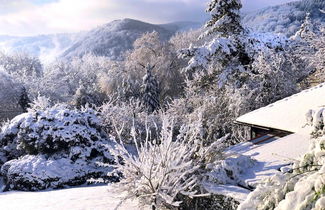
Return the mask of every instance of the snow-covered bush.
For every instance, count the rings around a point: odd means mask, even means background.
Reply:
[[[280,210],[293,209],[316,209],[320,210],[325,208],[325,181],[324,177],[325,169],[325,137],[323,132],[319,132],[316,138],[312,139],[309,151],[298,161],[295,162],[291,171],[284,172],[283,174],[280,173],[268,179],[262,184],[257,187],[239,207],[240,210],[257,209],[276,209]],[[307,115],[306,114],[309,125],[313,126],[314,132],[324,130],[319,125],[325,122],[322,117],[323,109],[315,111],[309,111]]]
[[[205,184],[211,185],[211,183],[220,184],[227,184],[249,188],[250,187],[245,185],[248,185],[243,181],[242,177],[247,169],[252,167],[256,165],[256,160],[252,159],[251,157],[238,154],[228,154],[227,156],[225,155],[223,159],[218,160],[218,161],[213,168],[212,166],[211,171],[210,171],[206,174],[207,178],[205,182]]]
[[[44,170],[43,165],[60,164],[55,161],[69,161],[70,166],[76,164],[77,168],[85,165],[85,169],[81,170],[79,175],[75,169],[75,178],[78,178],[79,182],[85,182],[91,174],[104,174],[104,169],[100,172],[99,167],[96,167],[96,162],[108,162],[113,160],[107,149],[112,142],[103,130],[97,112],[90,108],[86,108],[79,110],[70,109],[64,105],[56,105],[42,110],[30,109],[28,112],[18,116],[6,124],[1,128],[0,141],[1,165],[3,165],[1,172],[6,179],[9,185],[9,189],[33,190],[42,189],[49,187],[58,187],[68,183],[61,177],[58,182],[52,184],[48,181],[53,179],[51,175],[46,176],[47,171],[40,172],[37,170]],[[33,167],[27,167],[23,170],[27,158],[34,161]],[[34,188],[30,188],[33,182],[40,183],[44,183],[44,185],[38,185]],[[62,171],[56,173],[65,175]],[[72,179],[70,184],[74,184],[74,179]],[[47,181],[42,182],[44,177]],[[22,183],[21,184],[21,180],[26,180]],[[22,172],[17,174],[18,170]],[[63,168],[59,170],[67,170]]]
[[[202,193],[200,190],[200,182],[203,176],[208,163],[213,162],[220,153],[219,147],[220,141],[208,147],[203,147],[201,143],[197,138],[200,126],[194,124],[181,127],[178,135],[174,134],[173,122],[166,116],[162,116],[163,124],[159,138],[152,141],[147,140],[138,142],[134,135],[134,140],[136,148],[136,155],[127,150],[122,142],[117,142],[111,153],[115,156],[117,164],[111,166],[115,168],[111,174],[122,173],[122,178],[120,182],[116,184],[118,190],[127,192],[126,198],[131,198],[138,197],[146,204],[151,204],[156,207],[160,208],[164,206],[168,206],[172,207],[179,206],[182,201],[178,200],[178,196],[182,194],[189,197],[195,197],[196,194]]]
[[[48,157],[44,155],[25,155],[18,159],[14,159],[5,163],[1,169],[1,173],[5,175],[5,180],[7,185],[5,190],[15,189],[32,191],[50,188],[61,188],[65,186],[72,186],[84,184],[86,180],[90,178],[103,176],[103,169],[95,164],[91,164],[85,160],[79,159],[73,162],[70,158],[62,157]]]

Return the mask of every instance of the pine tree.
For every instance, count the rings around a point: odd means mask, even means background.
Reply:
[[[143,102],[145,106],[146,106],[149,113],[151,113],[160,108],[159,98],[160,94],[159,87],[158,83],[156,79],[152,74],[152,71],[154,67],[149,64],[147,64],[146,69],[146,74],[143,78]]]
[[[18,103],[25,113],[27,110],[30,106],[31,101],[30,100],[28,96],[28,94],[25,87],[23,87],[21,91],[21,94],[20,94]]]
[[[211,15],[211,20],[207,22],[205,26],[208,30],[200,37],[210,36],[214,35],[214,39],[200,47],[191,47],[188,49],[182,50],[181,53],[184,58],[190,58],[189,65],[185,70],[188,72],[192,72],[198,69],[207,71],[210,67],[209,75],[205,74],[201,83],[217,83],[219,87],[223,87],[227,82],[230,79],[234,81],[238,81],[237,77],[240,72],[244,72],[252,61],[252,60],[246,52],[245,45],[245,32],[241,24],[239,12],[242,5],[240,0],[212,0],[209,5],[207,10]],[[218,65],[211,68],[211,64]]]
[[[207,9],[206,11],[211,14],[211,20],[210,20],[206,23],[205,27],[210,29],[206,32],[206,35],[216,34],[216,33],[226,37],[233,34],[237,35],[242,33],[243,29],[240,22],[240,16],[239,11],[242,7],[241,1],[239,0],[212,0],[209,4]]]

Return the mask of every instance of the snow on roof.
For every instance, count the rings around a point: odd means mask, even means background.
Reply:
[[[307,113],[310,109],[314,109],[322,107],[325,107],[325,83],[324,83],[286,98],[269,105],[261,108],[237,118],[237,122],[271,128],[293,132],[299,132],[306,123],[305,113]]]
[[[240,143],[227,149],[226,152],[233,153],[238,153],[244,155],[250,156],[256,160],[257,160],[256,166],[252,168],[248,168],[244,175],[241,179],[246,183],[252,186],[254,186],[264,179],[272,175],[281,172],[278,170],[282,167],[292,163],[307,152],[309,147],[310,141],[309,135],[295,133],[282,138],[277,139],[271,142],[264,144],[260,144],[256,145],[249,142]]]

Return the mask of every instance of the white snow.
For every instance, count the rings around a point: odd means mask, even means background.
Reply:
[[[241,143],[227,149],[227,152],[232,153],[239,153],[243,155],[249,156],[256,160],[257,160],[257,164],[253,167],[247,169],[243,176],[241,178],[245,183],[251,186],[255,186],[259,183],[264,179],[275,174],[280,173],[279,169],[298,160],[300,156],[304,155],[308,150],[310,143],[310,138],[308,135],[298,134],[291,134],[291,135],[281,138],[275,140],[265,144],[260,144],[256,145],[249,142]]]
[[[311,109],[316,109],[325,106],[325,83],[324,83],[307,90],[301,92],[267,106],[246,114],[238,118],[237,122],[277,129],[298,133],[305,129],[302,129],[306,123],[306,117],[302,113],[307,113]]]
[[[250,192],[250,191],[243,188],[232,185],[205,185],[204,188],[210,193],[222,195],[226,196],[231,197],[240,202],[243,202],[245,199],[246,201],[247,196]]]
[[[66,209],[81,210],[85,209],[108,210],[112,210],[118,205],[121,200],[119,195],[114,192],[114,189],[110,188],[106,185],[104,186],[94,186],[73,188],[57,190],[48,191],[32,192],[27,192],[13,191],[4,193],[0,193],[0,199],[1,209],[12,210],[24,209],[25,210],[62,210]],[[118,210],[125,210],[140,209],[137,201],[124,201]]]

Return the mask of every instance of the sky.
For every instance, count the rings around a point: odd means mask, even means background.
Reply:
[[[15,35],[20,36],[55,33],[68,33],[88,30],[117,19],[130,18],[136,19],[152,23],[165,23],[175,21],[190,21],[201,22],[208,18],[204,12],[208,0],[0,0],[0,34]],[[243,11],[250,11],[272,5],[288,2],[294,0],[242,0],[243,6]]]

